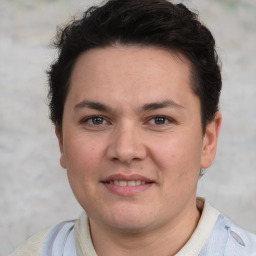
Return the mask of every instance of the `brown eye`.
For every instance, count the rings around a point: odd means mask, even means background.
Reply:
[[[101,116],[94,116],[87,118],[85,121],[85,123],[88,123],[89,125],[93,125],[97,126],[102,125],[104,125],[108,122]]]
[[[95,125],[100,125],[104,123],[104,118],[100,117],[93,117],[92,119],[92,123]]]
[[[164,116],[157,116],[153,117],[153,118],[149,120],[149,124],[158,125],[164,125],[170,123],[171,121],[170,119]]]
[[[156,117],[154,121],[156,122],[154,123],[159,125],[160,124],[165,124],[167,119],[164,117]]]

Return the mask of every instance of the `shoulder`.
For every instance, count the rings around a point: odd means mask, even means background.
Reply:
[[[231,222],[231,225],[227,227],[226,228],[228,232],[228,239],[226,249],[225,251],[227,255],[252,256],[256,256],[256,235],[249,232],[245,230]]]
[[[23,255],[30,256],[39,256],[41,251],[42,245],[47,236],[50,232],[52,228],[47,228],[49,229],[45,229],[45,230],[38,233],[29,238],[27,241],[22,244],[11,254],[8,256],[25,256]]]
[[[214,228],[212,233],[206,245],[205,249],[207,248],[206,252],[210,252],[214,251],[213,255],[236,256],[256,256],[256,235],[249,232],[236,225],[228,218],[222,214],[220,214]],[[201,255],[208,255],[207,253]]]
[[[47,229],[34,235],[30,238],[24,243],[15,250],[10,256],[37,256],[60,255],[75,255],[75,248],[74,233],[73,229],[74,227],[75,221],[64,221],[58,224],[53,227]]]

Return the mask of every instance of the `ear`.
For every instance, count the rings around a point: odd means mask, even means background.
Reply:
[[[201,154],[201,168],[205,169],[211,166],[212,163],[215,157],[217,146],[218,137],[221,125],[222,117],[221,112],[216,112],[215,116],[213,121],[207,125],[203,141],[202,153]]]
[[[58,125],[56,125],[55,128],[55,133],[58,139],[59,146],[60,152],[60,165],[65,169],[66,169],[65,156],[64,157],[63,146],[63,136]]]

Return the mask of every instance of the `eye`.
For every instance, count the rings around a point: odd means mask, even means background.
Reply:
[[[173,122],[171,119],[164,116],[156,116],[152,118],[151,118],[148,123],[154,125],[165,125],[170,123]]]
[[[83,122],[83,123],[87,123],[87,124],[96,126],[105,125],[107,124],[107,121],[103,118],[105,117],[99,116],[92,116],[88,118],[86,118]]]

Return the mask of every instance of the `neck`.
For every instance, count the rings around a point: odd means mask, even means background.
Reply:
[[[191,236],[195,229],[200,218],[200,214],[196,207],[196,203],[194,203],[194,208],[186,209],[177,217],[171,221],[166,223],[160,227],[141,231],[132,232],[122,231],[111,228],[105,227],[90,219],[91,233],[93,243],[96,251],[99,256],[109,256],[115,255],[126,256],[131,255],[136,256],[145,255],[149,256],[158,255],[164,255],[169,256],[174,255],[184,246]]]

